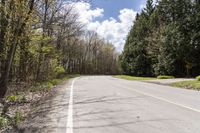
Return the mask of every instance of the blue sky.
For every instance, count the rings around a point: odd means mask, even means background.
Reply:
[[[86,29],[90,31],[95,31],[101,37],[110,42],[116,47],[117,51],[121,52],[123,49],[127,35],[131,28],[134,23],[135,18],[137,13],[140,13],[142,8],[146,4],[146,0],[92,0],[92,2],[91,3],[83,2],[76,2],[75,5],[75,10],[79,15],[79,21],[84,24]]]
[[[120,10],[125,8],[132,9],[135,11],[136,11],[140,12],[141,10],[141,6],[144,6],[146,4],[146,0],[93,0],[92,2],[93,8],[97,7],[105,9],[104,10],[104,16],[101,20],[110,18],[111,17],[118,19],[117,16],[118,18],[119,12]]]

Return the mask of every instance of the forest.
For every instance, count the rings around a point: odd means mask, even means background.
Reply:
[[[100,37],[94,32],[85,30],[84,25],[78,21],[79,16],[75,11],[73,4],[73,1],[55,0],[0,0],[0,98],[4,97],[9,87],[10,83],[29,83],[29,84],[55,78],[62,74],[115,74],[119,72],[118,53],[113,45]]]
[[[200,74],[200,0],[159,0],[154,4],[153,0],[148,0],[146,6],[137,16],[133,26],[130,31],[127,37],[125,46],[123,52],[120,57],[121,66],[125,74],[139,76],[148,76],[169,75],[179,77],[192,77],[196,76]]]

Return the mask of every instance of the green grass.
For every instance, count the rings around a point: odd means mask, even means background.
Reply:
[[[171,86],[176,87],[178,87],[188,89],[200,90],[200,81],[194,80],[190,80],[192,81],[184,81],[173,83],[172,82]]]
[[[156,78],[160,79],[174,79],[176,77],[172,76],[161,75]]]
[[[113,77],[129,80],[155,80],[158,78],[150,77],[138,77],[134,76],[122,75],[118,75]]]

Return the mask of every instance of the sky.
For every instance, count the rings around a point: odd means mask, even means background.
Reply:
[[[127,35],[131,28],[135,19],[137,13],[141,12],[141,10],[146,4],[146,0],[91,0],[93,1],[89,3],[85,2],[76,2],[75,5],[75,9],[76,11],[79,15],[79,21],[84,24],[86,29],[91,31],[95,31],[101,37],[110,42],[116,47],[117,51],[121,52],[123,49]]]

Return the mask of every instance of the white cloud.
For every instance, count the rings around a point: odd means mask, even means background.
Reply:
[[[130,29],[133,24],[133,22],[137,13],[137,12],[131,9],[129,9],[125,8],[119,11],[119,15],[117,19],[111,17],[111,18],[101,21],[96,21],[94,20],[98,17],[102,17],[104,12],[104,10],[99,8],[92,9],[90,4],[89,3],[79,2],[75,4],[76,9],[80,16],[80,21],[86,25],[87,30],[96,31],[100,36],[114,44],[118,51],[122,51],[122,49],[123,49],[126,37]]]
[[[91,22],[96,18],[99,17],[103,17],[103,14],[104,10],[99,8],[93,9],[91,9],[91,5],[88,3],[82,2],[78,2],[74,4],[75,9],[75,13],[76,11],[79,15],[79,21],[85,24],[87,24]]]

